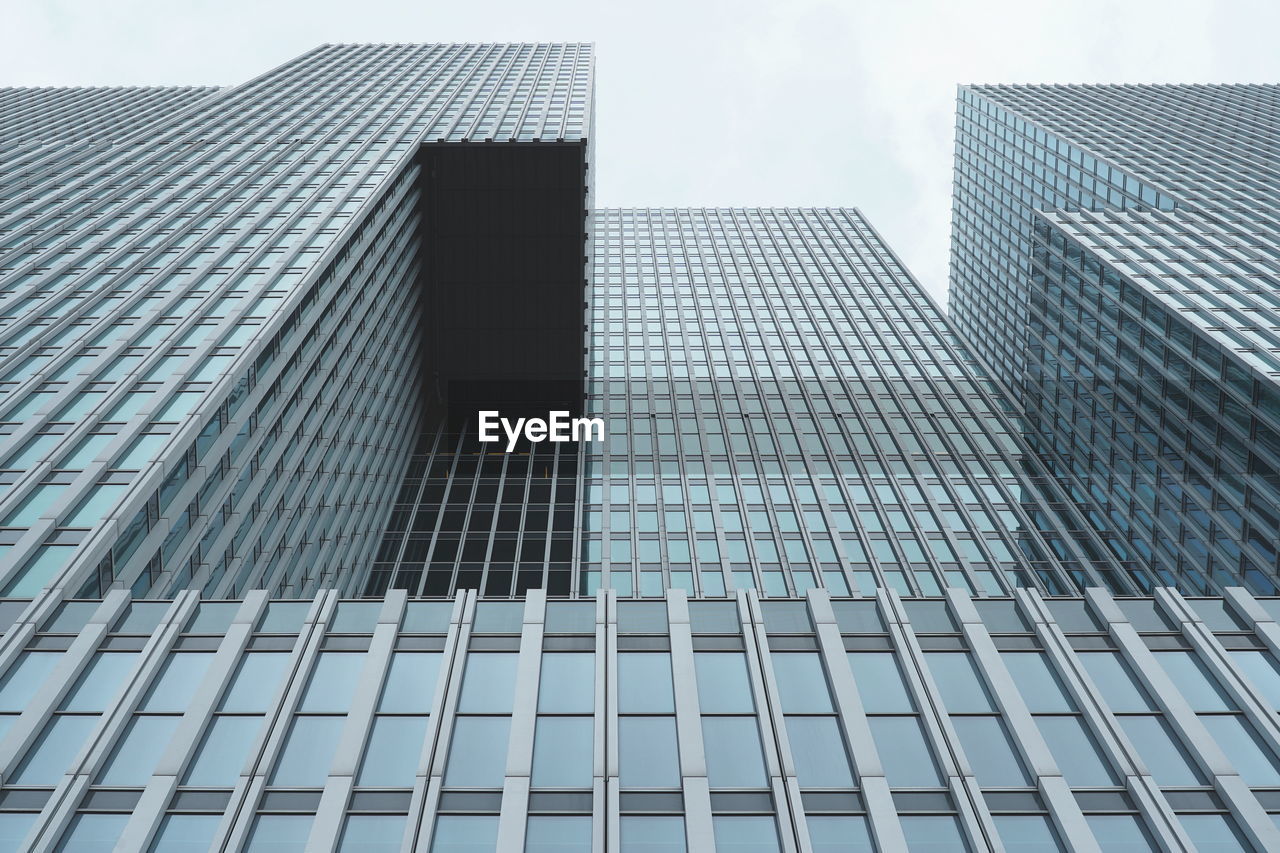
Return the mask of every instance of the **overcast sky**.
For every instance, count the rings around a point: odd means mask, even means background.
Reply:
[[[831,205],[861,207],[925,286],[940,299],[945,298],[955,86],[965,82],[1280,82],[1280,3],[1275,0],[992,0],[669,0],[570,2],[560,0],[37,0],[0,0],[0,85],[149,84],[229,84],[241,82],[322,42],[590,40],[596,44],[596,197],[601,206]]]

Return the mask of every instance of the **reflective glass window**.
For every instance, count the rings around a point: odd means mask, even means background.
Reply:
[[[618,708],[620,713],[673,713],[674,701],[670,657],[669,653],[627,652],[618,654]]]
[[[367,655],[362,652],[320,652],[299,709],[305,713],[345,713],[349,710],[356,691],[359,676]]]
[[[786,729],[799,783],[802,788],[844,788],[853,786],[853,775],[844,741],[835,717],[829,716],[787,716]]]
[[[60,715],[54,717],[31,749],[13,780],[14,784],[25,786],[56,786],[82,747],[89,734],[99,722],[99,716]]]
[[[1057,675],[1053,671],[1043,652],[1003,652],[1001,657],[1029,710],[1033,713],[1045,713],[1068,712],[1075,710],[1074,704],[1067,695]]]
[[[506,714],[511,713],[514,699],[515,676],[518,655],[511,653],[472,653],[467,656],[466,665],[458,708],[459,713],[479,713]]]
[[[974,665],[972,658],[967,653],[927,652],[925,656],[930,673],[939,690],[946,710],[951,713],[980,713],[994,710],[990,697]]]
[[[532,815],[527,819],[525,843],[525,853],[592,853],[592,818],[587,816]]]
[[[741,816],[716,815],[712,818],[716,853],[779,853],[780,849],[775,818],[771,816]]]
[[[213,653],[188,653],[178,652],[170,655],[159,678],[152,687],[139,710],[143,711],[177,713],[185,712],[195,692],[203,681],[213,657]]]
[[[215,814],[169,814],[164,818],[149,853],[208,853],[222,816]]]
[[[444,782],[448,787],[481,788],[501,788],[504,782],[510,722],[510,717],[458,717],[455,722]]]
[[[198,750],[188,772],[185,784],[200,787],[234,787],[262,725],[263,716],[228,716],[224,715],[215,717]]]
[[[384,787],[412,787],[426,734],[428,718],[423,716],[377,716],[375,720],[361,764],[356,784],[363,786]]]
[[[374,815],[352,814],[347,817],[338,848],[338,853],[397,853],[401,850],[407,817],[403,815]]]
[[[833,708],[830,692],[819,653],[775,653],[773,669],[779,692],[779,696],[784,713],[802,714],[831,712]]]
[[[80,813],[73,818],[59,846],[59,853],[112,853],[131,815],[114,813]]]
[[[322,787],[328,775],[345,720],[345,716],[297,716],[294,720],[269,784],[282,787]]]
[[[1064,849],[1059,840],[1049,818],[1043,815],[997,815],[993,817],[997,831],[1006,853],[1055,853]]]
[[[694,654],[696,676],[700,709],[704,713],[754,713],[754,705],[745,657],[740,653],[699,652]]]
[[[876,652],[852,652],[847,655],[864,709],[868,713],[909,713],[916,710],[907,690],[900,670],[893,654]]]
[[[429,652],[394,652],[392,656],[378,710],[383,713],[412,714],[429,714],[432,708],[441,658],[441,653]]]
[[[542,657],[539,685],[538,710],[542,713],[592,713],[595,702],[595,655],[587,653],[544,653]]]
[[[1074,716],[1043,716],[1035,718],[1052,754],[1068,785],[1076,787],[1110,786],[1116,784],[1113,773],[1103,759],[1093,738],[1085,729],[1080,719]]]
[[[1192,764],[1188,756],[1175,739],[1168,726],[1162,718],[1154,715],[1121,715],[1117,719],[1157,784],[1164,787],[1194,786],[1204,784],[1202,776]]]
[[[305,853],[306,843],[315,815],[271,814],[261,814],[256,819],[244,849],[245,853]]]
[[[1159,849],[1153,843],[1144,826],[1136,815],[1122,814],[1086,814],[1086,820],[1103,853],[1152,853]]]
[[[593,780],[593,740],[594,720],[590,717],[569,717],[539,716],[536,723],[531,784],[535,787],[572,788],[590,788]]]
[[[237,672],[222,699],[220,710],[233,713],[265,713],[272,704],[281,683],[291,656],[283,652],[251,652],[245,654]]]
[[[145,787],[181,718],[176,715],[148,716],[135,716],[129,724],[127,732],[115,749],[98,781],[100,785],[130,787]]]
[[[437,818],[431,849],[431,853],[496,853],[498,817],[486,815],[442,815]]]
[[[740,787],[764,787],[767,781],[757,724],[755,717],[702,717],[702,729],[708,778],[711,788]]]
[[[890,787],[933,787],[942,784],[939,772],[918,720],[912,716],[872,716],[868,721]]]
[[[678,816],[645,816],[623,815],[620,820],[620,853],[686,853],[685,827],[683,818]]]
[[[971,849],[966,840],[955,817],[943,815],[901,815],[900,822],[909,853],[964,853]]]
[[[875,847],[871,838],[866,819],[862,816],[842,815],[808,815],[806,820],[812,845],[813,853],[875,853]]]
[[[1031,782],[1014,747],[1008,731],[999,718],[994,716],[955,716],[950,719],[980,787],[1013,787],[1029,785]]]
[[[673,717],[620,717],[619,722],[619,771],[620,785],[624,788],[648,788],[679,787],[680,775],[675,722]]]

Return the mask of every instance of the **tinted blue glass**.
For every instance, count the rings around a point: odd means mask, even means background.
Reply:
[[[567,717],[539,716],[536,723],[531,785],[535,787],[570,788],[591,788],[593,776],[593,738],[594,720],[590,717]]]
[[[1251,787],[1267,787],[1280,785],[1280,773],[1277,769],[1274,756],[1260,741],[1249,725],[1236,715],[1203,715],[1200,719],[1246,784]]]
[[[496,853],[496,845],[498,822],[497,816],[441,815],[437,820],[430,853]]]
[[[375,719],[373,727],[360,767],[357,784],[362,786],[385,787],[412,787],[422,750],[429,718],[422,716],[380,716]]]
[[[835,717],[787,716],[786,729],[799,784],[803,788],[844,788],[853,786],[853,776],[843,738]]]
[[[1250,853],[1252,848],[1245,844],[1231,818],[1221,814],[1184,814],[1179,816],[1180,822],[1199,853]]]
[[[1141,716],[1122,715],[1117,718],[1129,739],[1133,744],[1139,756],[1158,785],[1164,787],[1194,786],[1204,784],[1203,776],[1192,765],[1185,752],[1175,740],[1167,725],[1161,717],[1147,715]]]
[[[1154,653],[1174,684],[1193,709],[1199,712],[1234,710],[1235,706],[1213,677],[1209,674],[1193,652],[1183,651],[1168,651]]]
[[[458,717],[455,722],[444,783],[450,787],[491,788],[502,788],[505,774],[508,740],[510,725],[510,717]]]
[[[176,715],[158,716],[135,716],[129,725],[127,732],[115,749],[98,781],[100,785],[131,787],[142,787],[146,785],[181,718]]]
[[[59,846],[59,853],[112,853],[115,846],[130,816],[126,814],[81,813],[75,816],[70,825]]]
[[[708,779],[711,788],[764,787],[767,781],[757,724],[755,717],[702,717],[702,728]]]
[[[139,710],[155,712],[181,713],[186,710],[196,690],[202,682],[213,657],[211,653],[179,653],[171,654],[160,677],[152,687]]]
[[[620,713],[670,713],[674,711],[674,701],[670,657],[669,653],[649,653],[627,652],[618,655],[618,708]]]
[[[538,709],[540,713],[592,713],[595,702],[595,655],[588,653],[544,653],[542,657],[539,684]]]
[[[1116,784],[1114,775],[1102,758],[1093,738],[1087,733],[1078,717],[1072,716],[1043,716],[1035,718],[1052,754],[1068,785],[1075,787],[1109,786]]]
[[[99,716],[62,715],[53,718],[21,766],[14,781],[18,785],[41,786],[53,786],[58,782],[82,747],[89,734],[99,722]]]
[[[427,714],[431,712],[442,654],[433,652],[395,652],[392,656],[378,710],[384,713]]]
[[[937,767],[918,720],[911,716],[894,717],[869,717],[868,721],[890,787],[929,787],[941,785],[941,781]]]
[[[19,713],[25,709],[37,690],[54,667],[62,657],[62,652],[40,652],[26,651],[21,654],[16,665],[11,667],[0,688],[0,713]]]
[[[0,853],[19,853],[22,849],[22,842],[38,816],[38,813],[27,813],[5,812],[0,814]]]
[[[994,710],[990,697],[969,655],[964,653],[931,652],[925,654],[930,673],[938,688],[947,711],[951,713],[979,713]]]
[[[1117,652],[1104,651],[1098,652],[1079,653],[1078,657],[1083,663],[1088,674],[1111,709],[1116,712],[1141,712],[1155,710],[1143,689],[1139,686],[1130,669],[1120,658]]]
[[[306,841],[314,819],[313,815],[264,814],[257,817],[245,848],[245,853],[305,853]]]
[[[591,818],[586,816],[565,816],[533,815],[528,818],[526,828],[525,853],[592,853],[592,827]]]
[[[620,853],[686,853],[686,845],[684,821],[682,817],[674,816],[635,816],[623,815],[620,820]]]
[[[963,835],[956,819],[950,816],[934,816],[904,815],[899,818],[909,853],[962,853],[971,849]]]
[[[1280,709],[1280,675],[1269,653],[1258,651],[1230,651],[1229,653],[1234,663],[1239,667],[1250,682],[1263,696],[1272,709]]]
[[[165,817],[149,853],[207,853],[222,816],[213,814],[170,814]]]
[[[1139,818],[1134,815],[1095,815],[1085,815],[1088,824],[1103,853],[1154,853],[1158,848],[1154,845]]]
[[[1003,652],[1001,658],[1016,684],[1029,710],[1035,713],[1069,712],[1075,710],[1074,704],[1066,694],[1058,677],[1051,669],[1043,652]]]
[[[1000,839],[1004,846],[1006,853],[1055,853],[1064,849],[1060,843],[1048,817],[1041,815],[997,815],[993,817]]]
[[[716,853],[778,853],[780,850],[775,819],[770,816],[719,816],[713,816],[713,829]]]
[[[320,652],[299,709],[306,713],[344,713],[349,710],[354,696],[361,669],[367,656],[364,652]]]
[[[262,726],[263,716],[217,716],[205,736],[189,769],[185,784],[200,787],[234,787]]]
[[[459,713],[511,713],[514,693],[517,655],[512,653],[468,654],[458,709]]]
[[[284,652],[247,652],[244,657],[232,682],[223,697],[220,707],[223,711],[235,713],[265,713],[274,701],[276,693],[283,679],[291,655]]]
[[[679,786],[680,774],[674,717],[620,717],[619,722],[619,771],[620,785],[624,788],[662,788]]]
[[[63,702],[62,709],[68,711],[102,713],[113,704],[126,678],[137,662],[138,654],[133,652],[102,652],[96,654],[73,691]]]
[[[864,709],[868,713],[912,713],[915,709],[907,690],[893,653],[863,652],[851,652],[847,656]]]
[[[406,817],[402,815],[351,815],[347,817],[338,849],[339,853],[397,853],[401,850],[406,821]]]
[[[831,712],[833,707],[829,689],[820,656],[816,653],[785,653],[775,655],[774,673],[777,683],[781,702],[784,712],[801,714]]]
[[[295,718],[269,784],[282,787],[321,787],[325,784],[346,718],[342,716],[299,716]]]
[[[754,713],[754,707],[748,673],[744,655],[740,653],[724,653],[704,652],[694,654],[696,676],[700,709],[704,713]]]
[[[1014,748],[1008,732],[998,717],[990,716],[954,716],[951,720],[965,755],[980,787],[1013,787],[1029,785],[1031,782]]]
[[[875,853],[875,847],[871,839],[866,819],[860,816],[808,815],[806,820],[812,845],[813,853]]]

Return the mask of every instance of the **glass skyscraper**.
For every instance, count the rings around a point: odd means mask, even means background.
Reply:
[[[962,89],[953,316],[942,313],[856,208],[594,208],[591,46],[577,44],[325,46],[235,88],[0,89],[0,740],[0,850],[516,853],[821,853],[1280,850],[1280,604],[1256,550],[1277,537],[1207,532],[1201,564],[1188,532],[1229,517],[1252,526],[1265,510],[1265,372],[1252,374],[1248,406],[1219,332],[1269,336],[1265,310],[1198,325],[1182,366],[1202,373],[1211,343],[1223,373],[1147,379],[1116,353],[1156,351],[1146,323],[1162,316],[1166,360],[1191,317],[1158,314],[1162,296],[1234,288],[1214,264],[1268,262],[1255,186],[1266,157],[1265,87],[1119,89],[1129,107],[1061,109],[1090,130],[1079,137],[1027,123],[1039,89]],[[605,422],[604,441],[480,443],[479,411],[525,414],[561,409]],[[1150,136],[1146,158],[1114,162],[1085,205],[1053,169],[1086,137],[1096,147]],[[1199,281],[1146,290],[1129,250],[1154,241],[1203,265]],[[1193,456],[1232,437],[1261,462],[1234,469],[1201,470]],[[1221,393],[1218,407],[1131,423],[1156,390],[1165,406]],[[1189,437],[1181,457],[1141,457],[1141,443],[1213,427],[1219,443]],[[1178,102],[1203,111],[1166,145],[1153,140]],[[1168,504],[1172,486],[1219,490],[1207,503]],[[1168,560],[1152,533],[1185,524]],[[1158,170],[1214,185],[1196,197]],[[1264,300],[1262,272],[1238,289]],[[1230,116],[1223,141],[1202,139]]]

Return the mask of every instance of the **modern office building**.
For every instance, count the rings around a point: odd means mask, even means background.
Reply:
[[[236,88],[0,90],[0,549],[0,851],[417,851],[421,853],[785,853],[1280,850],[1280,601],[1256,580],[1148,566],[1133,558],[1130,520],[1060,470],[999,371],[988,380],[944,316],[856,209],[592,209],[592,54],[587,44],[326,46]],[[605,422],[603,441],[480,443],[479,411],[521,415],[559,409]]]
[[[1028,438],[1066,491],[1088,501],[1136,583],[1168,585],[1199,594],[1239,584],[1261,594],[1275,594],[1280,554],[1280,249],[1279,86],[962,86],[959,97],[952,253],[952,315],[965,342],[1022,407]]]

